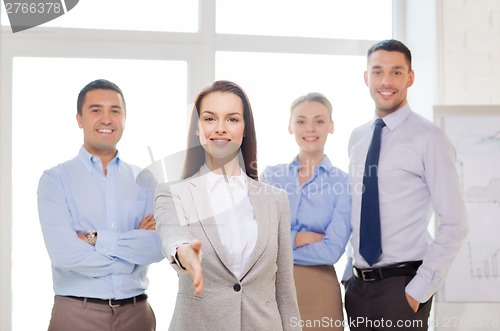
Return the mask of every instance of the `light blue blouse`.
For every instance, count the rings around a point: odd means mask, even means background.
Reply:
[[[275,166],[267,167],[261,175],[261,181],[285,190],[288,194],[291,211],[291,232],[294,254],[294,263],[298,265],[331,265],[337,262],[344,252],[346,245],[351,233],[350,219],[351,215],[351,200],[349,192],[348,177],[343,171],[333,166],[326,155],[323,159],[314,169],[314,173],[308,181],[301,187],[298,174],[301,165],[296,158],[289,164],[280,164]],[[317,243],[296,247],[294,242],[296,234],[302,231],[310,231],[325,234],[323,240]]]

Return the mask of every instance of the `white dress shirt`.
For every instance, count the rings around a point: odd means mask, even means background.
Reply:
[[[382,254],[379,260],[373,267],[408,261],[424,260],[413,280],[407,285],[406,290],[411,296],[420,302],[426,302],[438,289],[444,280],[448,270],[467,232],[466,212],[456,170],[454,148],[442,130],[429,121],[411,111],[407,105],[383,118],[386,125],[383,129],[378,175],[382,245]],[[359,268],[369,268],[368,264],[359,253],[360,217],[364,167],[368,149],[373,134],[374,120],[354,130],[349,143],[350,170],[349,175],[352,197],[352,231],[353,265]],[[433,209],[439,220],[434,239],[428,231]]]
[[[240,168],[240,176],[231,176],[219,175],[212,172],[204,165],[201,170],[206,180],[211,209],[214,218],[218,226],[217,229],[232,271],[238,279],[241,277],[241,273],[256,245],[258,230],[253,208],[248,194],[246,173]]]

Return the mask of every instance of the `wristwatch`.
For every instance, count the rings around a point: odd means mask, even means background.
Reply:
[[[86,234],[88,244],[95,246],[96,242],[97,232],[93,230],[89,230]]]

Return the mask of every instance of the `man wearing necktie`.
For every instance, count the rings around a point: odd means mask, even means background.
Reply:
[[[411,110],[407,102],[407,89],[414,83],[414,73],[411,66],[411,51],[398,40],[385,40],[375,44],[368,50],[367,69],[364,78],[375,104],[375,119],[354,130],[349,141],[350,172],[349,176],[352,193],[352,251],[353,275],[346,284],[345,304],[351,330],[426,330],[433,296],[444,280],[448,270],[467,232],[466,214],[455,166],[455,150],[441,129]],[[427,232],[433,210],[439,216],[436,233],[433,237]]]

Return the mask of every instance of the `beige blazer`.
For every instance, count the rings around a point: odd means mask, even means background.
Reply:
[[[175,308],[169,329],[174,331],[215,330],[235,331],[240,330],[257,331],[300,330],[299,323],[300,317],[297,302],[293,274],[293,260],[290,233],[290,211],[286,192],[248,178],[248,190],[258,227],[258,236],[255,248],[239,280],[229,269],[228,264],[215,221],[211,215],[210,204],[204,178],[197,175],[175,184],[160,184],[157,189],[155,201],[155,216],[164,254],[179,275],[179,287]],[[193,239],[198,239],[202,241],[204,287],[200,296],[194,296],[192,280],[185,271],[179,268],[172,256],[178,244],[188,242]]]

